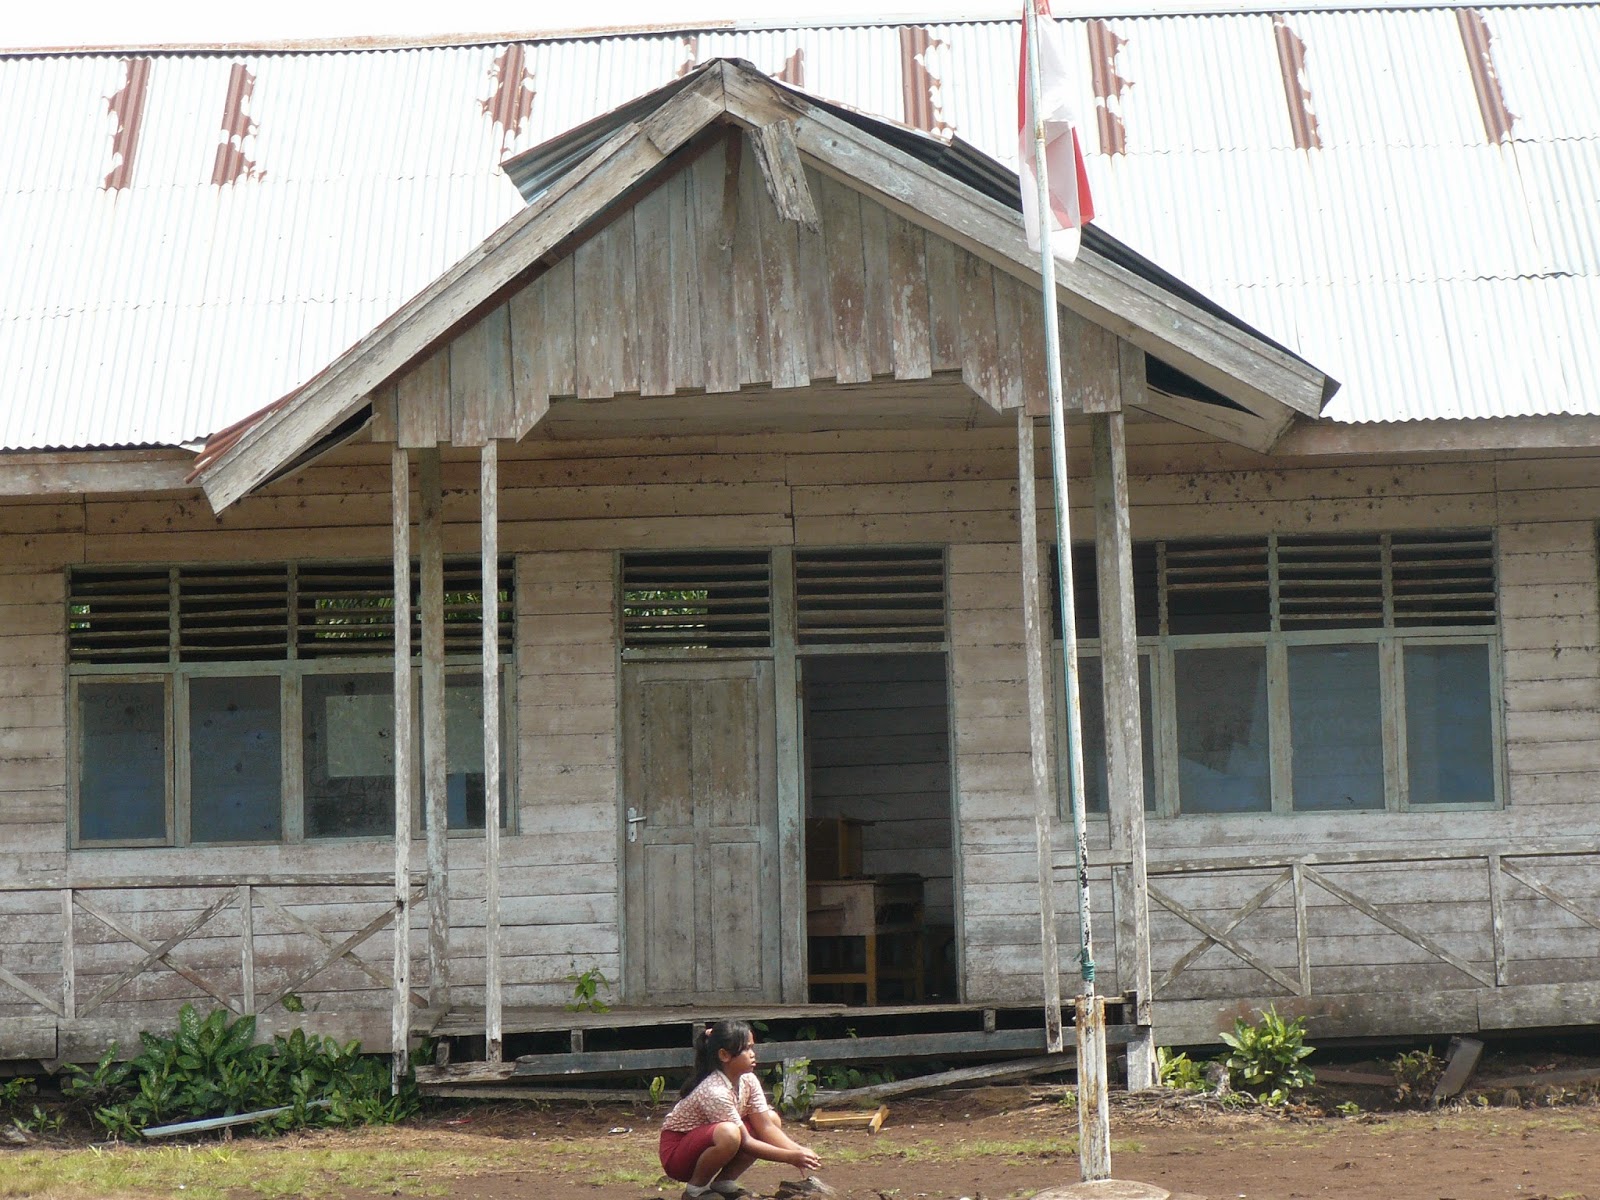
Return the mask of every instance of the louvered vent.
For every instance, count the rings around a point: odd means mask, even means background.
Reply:
[[[444,616],[445,648],[447,654],[477,655],[482,651],[482,621],[481,560],[473,558],[446,561],[444,574],[445,594]],[[513,647],[513,577],[511,559],[502,557],[498,564],[496,587],[498,599],[498,628],[499,650],[502,655],[511,654]],[[415,618],[418,581],[413,573],[413,613]],[[413,625],[414,649],[421,650],[418,642],[420,625]]]
[[[1485,530],[1446,534],[1393,534],[1391,548],[1394,625],[1398,627],[1478,625],[1493,625],[1496,619],[1496,591],[1492,535]]]
[[[1136,543],[1132,549],[1136,636],[1155,636],[1159,631],[1160,598],[1157,567],[1158,557],[1156,542]],[[1082,639],[1095,639],[1101,637],[1096,549],[1092,543],[1077,543],[1072,548],[1074,604],[1077,615],[1077,636]],[[1059,552],[1052,546],[1050,591],[1048,601],[1051,607],[1053,639],[1060,641],[1063,636],[1060,612]]]
[[[771,576],[769,555],[764,551],[747,552],[627,553],[622,563],[622,614],[624,647],[632,649],[670,647],[691,648],[767,647],[771,642]]]
[[[940,548],[891,550],[875,549],[803,550],[795,552],[798,642],[804,646],[900,642],[939,643],[946,637],[944,554]]]
[[[297,574],[297,654],[302,658],[356,655],[391,655],[394,635],[393,574],[389,563],[374,564],[302,565]],[[444,573],[444,629],[446,654],[475,655],[481,651],[481,570],[477,559],[447,560]],[[500,653],[510,654],[513,643],[512,565],[509,559],[500,560],[497,584]],[[411,575],[411,654],[420,654],[420,575],[414,562]]]
[[[220,567],[187,567],[178,569],[179,661],[241,661],[286,659],[288,649],[289,568],[281,565]]]
[[[296,595],[296,637],[298,657],[310,658],[344,655],[391,655],[394,647],[393,574],[389,564],[345,564],[341,565],[303,565],[298,568]]]
[[[70,661],[83,664],[164,663],[169,660],[171,635],[170,608],[171,576],[167,568],[146,569],[81,569],[72,571],[69,585],[68,636]]]
[[[1267,631],[1271,625],[1271,595],[1266,538],[1219,541],[1165,542],[1163,567],[1167,609],[1167,633],[1178,634]]]
[[[1279,620],[1281,629],[1350,628],[1382,627],[1384,620],[1384,593],[1382,540],[1378,535],[1344,536],[1283,536],[1278,539]]]

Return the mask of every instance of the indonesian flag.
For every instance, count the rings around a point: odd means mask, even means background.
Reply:
[[[1072,262],[1078,254],[1081,227],[1095,216],[1072,100],[1071,72],[1062,32],[1050,15],[1049,0],[1024,0],[1038,5],[1040,104],[1044,125],[1045,147],[1044,170],[1048,185],[1050,243],[1057,258]],[[1024,16],[1019,79],[1019,170],[1024,223],[1030,249],[1039,249],[1038,164],[1027,77],[1029,52],[1028,23]]]

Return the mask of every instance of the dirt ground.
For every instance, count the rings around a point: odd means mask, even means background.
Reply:
[[[1591,1095],[1550,1107],[1509,1108],[1468,1105],[1445,1111],[1321,1116],[1234,1110],[1170,1097],[1137,1099],[1123,1095],[1113,1099],[1113,1174],[1216,1200],[1281,1200],[1336,1196],[1348,1200],[1508,1200],[1600,1200],[1600,1103]],[[825,1159],[820,1177],[848,1200],[1009,1200],[1077,1181],[1076,1113],[1039,1090],[1015,1086],[891,1103],[889,1120],[880,1134],[833,1130],[802,1135]],[[606,1200],[676,1200],[682,1189],[656,1176],[657,1114],[623,1107],[533,1110],[502,1106],[431,1114],[387,1135],[412,1143],[470,1142],[502,1152],[508,1140],[519,1148],[510,1162],[448,1182],[451,1200],[506,1200],[561,1195]],[[759,1163],[744,1179],[754,1194],[769,1197],[793,1172]]]

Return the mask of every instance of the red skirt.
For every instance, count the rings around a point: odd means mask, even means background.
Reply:
[[[661,1164],[668,1177],[681,1182],[688,1182],[701,1155],[712,1145],[716,1123],[711,1123],[685,1131],[662,1130],[660,1137],[659,1154]],[[747,1133],[754,1137],[754,1131],[747,1118],[743,1122]]]

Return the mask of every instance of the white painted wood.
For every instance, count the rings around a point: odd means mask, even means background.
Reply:
[[[444,684],[444,599],[442,507],[439,452],[434,449],[419,452],[418,513],[421,638],[421,697],[423,756],[423,805],[425,814],[429,925],[429,1007],[447,1009],[450,1002],[447,761]]]
[[[1061,1015],[1060,968],[1052,874],[1053,852],[1053,826],[1056,801],[1051,779],[1048,734],[1051,726],[1049,698],[1047,694],[1039,547],[1034,532],[1038,524],[1035,478],[1034,421],[1019,406],[1016,419],[1018,432],[1020,557],[1030,763],[1038,866],[1038,904],[1041,926],[1041,958],[1046,1048],[1052,1054],[1065,1048]]]
[[[1079,1153],[1081,1178],[1085,1181],[1109,1180],[1111,1176],[1111,1156],[1105,1015],[1105,997],[1101,995],[1080,995],[1076,1000],[1075,1022],[1077,1042]]]
[[[483,756],[485,799],[485,937],[487,951],[485,969],[486,1058],[491,1062],[499,1062],[503,1055],[503,989],[500,935],[501,917],[500,861],[501,857],[501,744],[499,631],[498,442],[490,439],[481,452],[480,495],[482,552],[480,561],[481,579],[483,738]]]
[[[804,738],[799,671],[796,655],[796,614],[793,600],[794,560],[791,548],[781,548],[772,554],[774,714],[778,877],[777,937],[781,959],[779,993],[785,1003],[807,1003],[806,884],[803,853],[806,797],[803,756]]]

